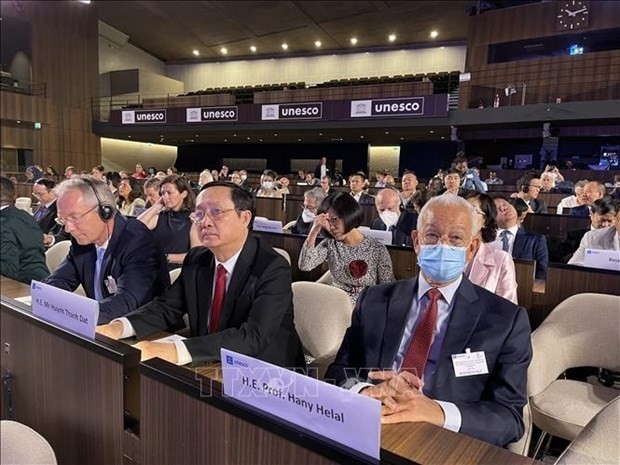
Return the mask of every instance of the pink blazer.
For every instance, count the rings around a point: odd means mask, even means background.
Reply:
[[[472,261],[468,277],[470,281],[500,296],[517,304],[517,289],[516,274],[513,260],[510,254],[501,250],[495,249],[488,244],[482,243]]]

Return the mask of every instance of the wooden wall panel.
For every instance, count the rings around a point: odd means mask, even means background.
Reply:
[[[91,98],[98,94],[98,34],[96,6],[71,1],[55,2],[2,2],[2,17],[12,16],[28,22],[31,27],[32,77],[33,81],[47,84],[45,98],[1,92],[3,119],[17,119],[20,115],[25,120],[45,122],[35,145],[35,162],[44,165],[52,164],[60,172],[70,163],[81,169],[89,169],[100,162],[101,156],[99,138],[92,133]],[[12,134],[11,128],[5,128],[3,123],[3,134]],[[2,145],[6,144],[3,136]]]

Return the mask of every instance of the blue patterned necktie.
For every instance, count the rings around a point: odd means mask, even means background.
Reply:
[[[509,252],[509,236],[511,235],[511,231],[505,230],[500,233],[500,234],[502,245],[502,250],[506,252]]]
[[[94,287],[95,299],[100,302],[103,300],[102,285],[101,276],[102,270],[102,266],[103,258],[105,254],[105,248],[97,248],[97,257],[96,261],[95,266]]]

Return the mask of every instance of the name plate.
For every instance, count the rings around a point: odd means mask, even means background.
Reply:
[[[378,400],[369,398],[268,363],[221,348],[223,382],[225,395],[294,424],[304,429],[354,450],[370,458],[379,460],[381,424],[380,420],[381,404]]]
[[[585,249],[584,266],[594,268],[605,269],[620,272],[620,251],[593,249]]]
[[[33,280],[31,284],[31,296],[32,310],[34,315],[61,327],[91,339],[95,339],[95,329],[98,321],[99,305],[98,301]]]
[[[281,221],[273,220],[269,220],[265,218],[259,217],[255,217],[253,224],[253,230],[256,231],[268,232],[277,233],[283,233],[283,226]]]

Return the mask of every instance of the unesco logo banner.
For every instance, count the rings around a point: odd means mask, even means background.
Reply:
[[[413,97],[411,98],[401,98],[373,100],[355,100],[351,101],[351,109],[350,114],[351,118],[370,117],[410,116],[424,116],[424,97]]]
[[[160,110],[130,110],[122,111],[122,124],[139,124],[166,123],[166,112],[165,108]]]
[[[262,105],[261,110],[261,120],[288,120],[311,119],[322,119],[322,102],[316,102],[314,103],[284,104],[274,104]]]
[[[238,121],[238,106],[223,106],[221,107],[188,108],[186,110],[186,122],[190,123],[197,122],[231,122]]]

